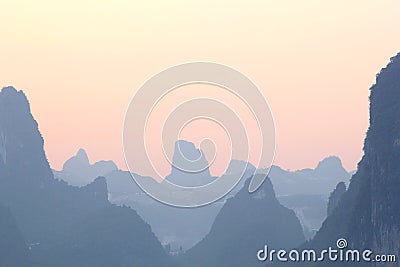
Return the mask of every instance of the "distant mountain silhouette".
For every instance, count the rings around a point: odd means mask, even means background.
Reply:
[[[110,193],[109,198],[111,202],[120,205],[127,205],[133,207],[143,219],[151,225],[154,232],[162,243],[171,248],[171,252],[179,251],[180,246],[185,250],[190,248],[202,239],[208,233],[215,218],[227,199],[234,196],[244,185],[245,178],[225,197],[216,202],[206,206],[192,209],[177,208],[160,203],[144,193],[136,184],[133,180],[129,172],[119,171],[115,171],[106,175],[108,187]],[[233,160],[228,167],[227,175],[232,175],[243,169],[245,163],[237,160]],[[193,182],[207,182],[214,178],[207,172],[203,172],[199,174],[193,174]],[[190,174],[175,171],[169,176],[176,175],[181,179],[192,179]],[[254,172],[255,168],[251,164],[247,164],[247,168],[243,176],[248,177]],[[189,151],[195,149],[194,144],[190,145],[189,142],[185,141]],[[174,179],[172,176],[168,178]],[[138,176],[138,174],[131,174]]]
[[[226,197],[211,205],[193,210],[175,208],[161,204],[145,194],[134,182],[129,172],[117,170],[103,174],[106,178],[109,192],[110,201],[118,205],[127,205],[134,208],[143,219],[152,226],[154,232],[164,245],[170,245],[172,249],[177,249],[182,246],[184,250],[190,248],[203,238],[209,231],[216,216],[227,199],[236,195],[243,187],[246,177],[250,177],[255,171],[255,166],[239,160],[232,160],[227,168],[226,175],[233,175],[240,172],[246,165],[246,171],[241,181]],[[328,157],[320,162],[315,170],[308,169],[292,172],[283,170],[273,165],[271,173],[273,181],[282,191],[278,198],[283,205],[295,211],[303,227],[304,233],[307,239],[312,238],[321,225],[326,216],[328,193],[334,189],[334,183],[339,180],[347,181],[349,175],[344,169],[339,158],[335,157]],[[171,173],[166,179],[181,185],[192,186],[206,184],[218,177],[212,177],[207,167],[208,163],[201,150],[196,148],[193,143],[181,139],[175,144],[174,159],[176,165],[188,169],[199,169],[203,171],[191,173],[172,167]],[[74,161],[83,162],[84,164],[66,164],[69,173],[79,173],[79,168],[73,170],[75,166],[89,166],[89,160],[85,151],[81,149],[77,156],[73,157]],[[63,171],[54,174],[60,179],[67,180],[68,174]],[[192,165],[192,160],[200,159]],[[84,180],[80,177],[79,182]],[[322,187],[326,192],[321,191]],[[340,179],[336,177],[345,177]]]
[[[62,171],[57,171],[53,170],[55,177],[62,180],[66,181],[68,184],[76,186],[82,186],[86,185],[90,183],[96,178],[100,176],[104,176],[109,173],[118,169],[116,165],[113,161],[100,161],[90,165],[89,159],[85,150],[84,149],[80,149],[75,156],[69,159],[64,163]]]
[[[275,191],[280,202],[285,206],[295,211],[303,227],[304,233],[307,239],[311,239],[321,226],[326,217],[328,199],[329,195],[339,182],[349,183],[351,174],[344,169],[341,160],[335,156],[330,156],[320,161],[315,169],[310,168],[294,171],[284,170],[277,166],[273,166],[269,172],[269,176],[274,186]]]
[[[81,188],[69,186],[64,182],[54,179],[43,149],[43,139],[38,129],[38,125],[31,115],[29,103],[23,92],[18,91],[11,87],[5,87],[0,93],[0,135],[1,139],[0,182],[0,202],[8,207],[15,218],[22,235],[30,250],[29,266],[164,266],[173,266],[169,258],[147,224],[132,209],[119,207],[113,205],[108,202],[106,179],[98,178],[92,183]],[[25,254],[21,252],[22,260]],[[79,152],[78,158],[83,155]]]
[[[175,144],[174,152],[173,156],[171,172],[166,178],[168,180],[178,185],[183,186],[198,186],[205,185],[213,181],[217,177],[212,177],[208,166],[209,164],[203,152],[201,149],[197,149],[193,143],[183,140],[178,140]]]
[[[349,182],[351,174],[346,171],[343,167],[341,161],[338,157],[333,156],[326,158],[320,162],[315,169],[304,169],[296,171],[286,171],[276,166],[272,167],[269,173],[269,176],[274,186],[276,194],[279,196],[284,195],[311,195],[319,194],[328,197],[331,192],[339,182]]]
[[[106,178],[109,195],[109,200],[113,203],[121,206],[127,205],[135,209],[144,220],[151,225],[152,229],[162,244],[169,247],[172,252],[177,250],[181,247],[186,250],[194,245],[198,242],[208,233],[215,218],[227,198],[234,196],[244,185],[245,178],[224,198],[210,205],[194,209],[187,209],[177,208],[162,204],[148,196],[134,181],[130,173],[126,171],[117,170],[116,168],[107,174],[104,168],[102,173],[96,167],[97,163],[90,165],[87,153],[81,148],[77,154],[66,162],[62,171],[54,171],[55,177],[68,183],[82,186],[81,182],[91,183],[95,177],[92,173],[97,170],[97,174]],[[197,172],[187,172],[175,167],[171,168],[171,174],[166,178],[170,181],[180,185],[191,186],[206,184],[217,178],[212,176],[207,168],[208,164],[202,151],[196,148],[194,144],[188,141],[182,140],[176,141],[173,160],[176,166],[185,168],[188,170],[194,170],[198,169],[203,171]],[[250,177],[256,168],[252,165],[238,160],[232,160],[227,169],[226,175],[233,175],[241,172],[245,166],[247,169],[242,177]],[[146,178],[133,172],[132,176],[138,176],[142,179],[153,179],[149,177]],[[79,173],[86,173],[92,179],[87,179]],[[191,162],[199,158],[199,161],[193,163]],[[112,164],[107,165],[112,167]]]
[[[217,216],[209,233],[204,239],[191,249],[182,257],[183,265],[187,267],[222,267],[263,266],[263,264],[257,261],[256,252],[267,244],[275,248],[291,248],[300,244],[304,241],[304,237],[300,223],[293,211],[281,205],[276,198],[273,189],[271,181],[267,178],[261,187],[254,193],[250,194],[248,191],[249,180],[236,196],[228,200]]]
[[[277,197],[280,203],[284,206],[288,208],[293,210],[300,221],[303,228],[303,231],[306,238],[308,240],[314,237],[314,236],[321,226],[327,215],[327,199],[325,196],[316,194],[296,194],[294,195],[284,195]]]

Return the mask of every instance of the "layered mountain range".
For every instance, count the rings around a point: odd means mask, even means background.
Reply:
[[[222,267],[263,266],[263,263],[258,261],[255,256],[257,251],[267,243],[279,249],[287,249],[299,245],[304,241],[304,237],[300,223],[293,211],[280,204],[275,195],[271,181],[267,178],[262,185],[255,193],[249,194],[248,189],[250,178],[246,184],[234,197],[227,200],[226,203],[218,214],[207,236],[182,257],[183,266],[192,267],[200,267],[204,266],[215,267]]]
[[[86,150],[80,149],[76,155],[66,161],[62,171],[54,171],[55,177],[75,185],[81,185],[89,182],[99,175],[104,176],[107,182],[109,193],[109,200],[118,205],[127,205],[134,208],[143,219],[150,224],[160,241],[172,251],[189,249],[203,238],[210,230],[215,218],[227,199],[233,197],[244,186],[244,181],[254,173],[255,167],[249,164],[241,182],[225,197],[218,201],[207,206],[194,209],[182,209],[164,205],[144,194],[131,177],[139,174],[118,170],[112,161],[101,161],[90,165]],[[306,169],[295,171],[286,171],[276,166],[272,166],[269,176],[273,184],[278,188],[276,192],[278,200],[285,206],[294,210],[302,225],[306,238],[310,239],[320,227],[326,216],[328,197],[338,181],[348,182],[350,175],[343,167],[339,158],[331,156],[318,163],[315,169]],[[174,155],[170,173],[165,179],[180,185],[187,186],[205,185],[217,178],[211,175],[203,152],[192,143],[184,140],[178,140],[175,145]],[[232,160],[226,171],[226,175],[231,175],[241,171],[245,163],[237,160]],[[202,171],[194,173],[182,170],[174,165]],[[87,173],[84,179],[81,173]],[[198,162],[192,163],[197,158]]]
[[[257,251],[266,244],[276,250],[293,248],[322,250],[334,246],[339,238],[346,239],[348,243],[347,249],[370,250],[375,254],[400,255],[400,196],[397,191],[400,183],[400,53],[377,75],[376,84],[371,87],[370,106],[370,124],[364,144],[364,155],[354,176],[348,181],[349,174],[342,166],[338,158],[330,157],[320,162],[316,168],[297,171],[285,171],[278,167],[272,167],[269,176],[258,190],[251,194],[247,191],[247,185],[255,167],[250,165],[241,182],[233,191],[216,203],[197,209],[182,209],[170,207],[157,202],[141,191],[131,178],[131,173],[118,170],[112,161],[90,164],[86,151],[82,150],[64,164],[63,171],[51,171],[43,147],[44,141],[32,116],[29,103],[24,93],[11,87],[3,88],[0,94],[0,266],[183,266],[187,267],[252,266],[265,266],[257,260]],[[211,176],[207,167],[194,178],[180,169],[173,168],[167,179],[183,185],[195,185],[207,183],[216,178]],[[355,262],[345,262],[326,261],[318,262],[283,263],[282,266],[323,266],[398,267],[399,263]],[[199,158],[202,165],[207,164],[202,152],[189,142],[179,141],[176,145],[188,159]],[[225,175],[230,175],[245,162],[232,161]],[[314,232],[327,213],[327,217],[314,237]],[[175,242],[189,251],[170,247]],[[182,159],[176,154],[174,161],[178,162]],[[169,255],[166,250],[171,254],[180,254],[174,258]]]
[[[38,129],[38,124],[31,115],[29,103],[23,92],[17,90],[12,87],[5,87],[0,94],[0,202],[5,208],[1,208],[0,231],[8,235],[7,240],[9,247],[4,246],[4,240],[0,240],[2,257],[0,262],[8,263],[3,266],[173,266],[170,259],[148,225],[130,208],[112,205],[108,200],[107,184],[105,178],[98,178],[88,185],[79,188],[70,186],[65,182],[54,179],[43,149],[44,141]]]

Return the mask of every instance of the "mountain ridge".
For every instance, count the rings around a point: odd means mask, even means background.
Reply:
[[[144,222],[133,209],[114,206],[108,200],[107,186],[105,178],[98,178],[88,185],[81,187],[68,186],[66,182],[55,180],[43,149],[44,141],[39,131],[38,126],[31,113],[29,103],[23,92],[11,87],[7,87],[0,91],[0,135],[2,139],[2,160],[0,160],[0,202],[9,207],[17,222],[23,237],[30,246],[29,266],[79,266],[109,266],[110,262],[115,266],[137,265],[150,267],[162,264],[169,266],[173,265],[163,248],[151,230],[150,226]],[[116,218],[112,218],[112,214],[121,214]],[[150,258],[148,251],[154,253]],[[137,235],[137,238],[126,238]]]

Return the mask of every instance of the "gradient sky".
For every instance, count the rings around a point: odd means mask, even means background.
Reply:
[[[81,147],[87,149],[91,160],[112,159],[125,170],[122,148],[122,127],[125,110],[137,88],[148,78],[166,67],[188,61],[210,61],[229,65],[243,72],[259,86],[269,103],[275,118],[277,137],[277,150],[275,164],[291,169],[314,167],[320,159],[330,155],[339,155],[347,169],[354,169],[362,154],[362,146],[368,124],[368,89],[374,83],[375,75],[400,49],[400,1],[393,0],[333,1],[310,0],[254,1],[131,1],[78,0],[62,1],[41,0],[31,1],[0,1],[0,86],[12,85],[25,91],[31,103],[31,107],[45,140],[45,148],[52,167],[56,169]]]

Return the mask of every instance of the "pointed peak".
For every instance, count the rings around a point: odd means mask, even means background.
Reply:
[[[80,149],[79,149],[75,157],[80,161],[85,163],[89,163],[89,159],[86,151],[82,148]]]
[[[78,171],[82,172],[82,170],[81,168],[86,168],[91,165],[90,164],[86,151],[83,149],[79,149],[75,156],[74,156],[70,158],[64,163],[63,167],[63,171],[66,171],[74,173],[76,170],[80,170]]]
[[[263,194],[267,194],[274,198],[275,198],[275,193],[273,185],[269,177],[267,176],[266,178],[264,174],[256,174],[253,176],[259,176],[261,177],[257,179],[259,179],[263,180],[262,184],[257,189],[257,190],[249,194],[256,196],[260,194],[261,191],[262,193]],[[252,176],[246,180],[244,188],[241,190],[243,190],[247,191],[253,178],[257,178]]]

